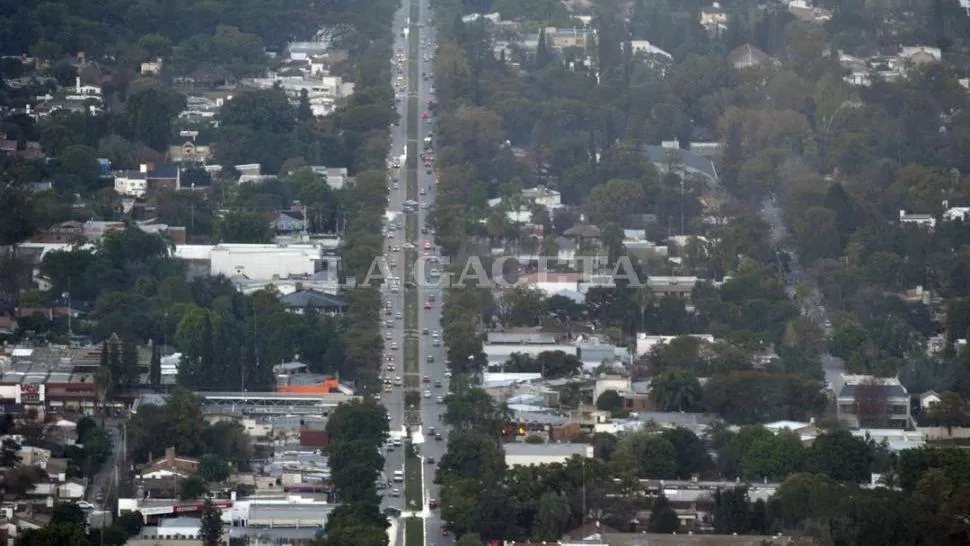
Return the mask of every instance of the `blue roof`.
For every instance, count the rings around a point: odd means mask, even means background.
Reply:
[[[678,149],[681,155],[684,167],[689,170],[698,172],[714,180],[718,178],[714,164],[707,158],[689,150]],[[647,156],[651,163],[661,165],[666,163],[664,152],[667,148],[657,145],[643,145],[642,150]]]
[[[286,307],[301,308],[308,306],[319,308],[333,308],[344,309],[348,307],[348,303],[344,298],[313,290],[299,290],[292,293],[285,295],[280,298],[280,302]]]

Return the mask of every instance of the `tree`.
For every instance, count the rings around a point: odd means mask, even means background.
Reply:
[[[210,499],[207,498],[204,503],[201,518],[200,538],[204,546],[219,546],[222,542],[223,528],[221,510],[215,507]]]
[[[751,516],[750,503],[746,487],[739,487],[728,490],[716,490],[714,497],[715,504],[714,513],[714,524],[715,532],[721,534],[746,534],[751,528]]]
[[[623,407],[623,399],[616,390],[609,389],[602,392],[596,401],[597,410],[615,412],[620,411]]]
[[[273,237],[272,229],[266,217],[258,213],[243,211],[230,211],[216,223],[216,230],[217,236],[221,242],[232,243],[262,244],[271,242]]]
[[[376,481],[384,464],[384,460],[379,451],[379,446],[360,440],[335,440],[329,445],[330,463],[333,470],[333,480],[334,486],[342,502],[374,502],[376,498]]]
[[[142,529],[144,524],[144,517],[140,511],[123,510],[116,521],[116,524],[123,529],[128,537],[133,537],[138,535]]]
[[[680,529],[680,521],[668,498],[662,492],[655,498],[651,507],[650,518],[648,525],[650,532],[666,534],[674,533]]]
[[[160,87],[153,87],[133,94],[126,100],[123,117],[128,137],[132,140],[139,141],[156,150],[165,151],[173,135],[172,130],[172,122],[185,107],[186,101],[184,96],[174,91]]]
[[[661,411],[695,411],[701,407],[703,392],[697,377],[688,371],[682,369],[672,368],[664,371],[651,381],[651,387],[650,396],[657,409]]]
[[[19,453],[21,446],[17,441],[11,438],[5,438],[0,446],[0,467],[9,468],[14,468],[20,465],[22,461],[22,458]]]
[[[161,354],[160,347],[156,344],[152,344],[152,354],[149,368],[149,381],[152,388],[156,390],[161,386]]]
[[[535,523],[533,527],[533,534],[536,540],[543,541],[550,541],[559,539],[565,530],[569,515],[565,499],[561,494],[554,492],[546,492],[539,497],[538,508]]]
[[[120,372],[119,383],[127,388],[136,385],[139,379],[139,358],[135,342],[130,338],[126,338],[122,343],[120,359]]]
[[[204,497],[208,491],[208,487],[204,479],[198,475],[193,475],[183,480],[180,487],[179,498],[182,500],[198,499]]]
[[[967,405],[961,396],[957,393],[950,391],[940,394],[940,401],[931,405],[927,413],[927,417],[933,422],[946,427],[951,435],[953,426],[962,426],[968,421],[968,414]]]
[[[227,462],[221,457],[212,453],[203,455],[200,459],[198,470],[198,474],[208,482],[222,482],[229,478],[231,470]]]
[[[856,437],[844,430],[837,430],[817,437],[808,452],[808,465],[813,472],[826,475],[833,479],[841,482],[864,483],[870,479],[873,456],[871,447],[864,439]]]

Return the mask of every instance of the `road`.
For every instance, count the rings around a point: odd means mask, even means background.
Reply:
[[[763,203],[761,212],[762,218],[770,225],[770,237],[777,250],[787,253],[791,258],[785,273],[786,291],[790,297],[795,298],[799,286],[807,280],[806,274],[797,254],[788,242],[787,231],[783,221],[781,211],[774,197],[768,197]],[[821,295],[817,288],[813,288],[805,303],[801,308],[802,313],[818,323],[823,329],[827,337],[831,335],[832,329],[828,313]],[[834,385],[845,368],[843,360],[826,352],[820,356],[827,386]]]
[[[433,165],[426,167],[424,158],[418,158],[417,173],[418,196],[412,196],[419,204],[416,214],[418,229],[412,241],[405,241],[403,207],[407,197],[406,162],[400,162],[400,156],[406,152],[408,115],[418,116],[417,150],[420,155],[425,151],[424,140],[433,130],[433,120],[428,109],[428,101],[433,99],[433,81],[432,58],[435,47],[433,26],[429,25],[431,16],[428,0],[410,0],[404,3],[396,18],[392,81],[395,85],[400,123],[392,129],[392,141],[389,161],[392,180],[389,195],[388,218],[395,218],[388,223],[400,225],[400,229],[388,229],[394,235],[386,241],[393,249],[387,256],[389,262],[398,264],[391,268],[392,275],[405,281],[405,268],[414,264],[405,264],[404,247],[407,243],[415,245],[420,256],[437,254],[435,248],[426,249],[426,245],[433,244],[433,234],[423,230],[428,212],[435,200],[436,184]],[[449,375],[444,364],[446,353],[441,341],[440,313],[442,294],[440,289],[418,282],[418,322],[417,326],[419,370],[421,395],[420,428],[414,436],[423,462],[422,488],[425,507],[406,507],[425,515],[425,544],[450,544],[452,539],[441,536],[442,525],[438,510],[428,509],[429,500],[439,498],[438,486],[433,484],[435,464],[444,453],[447,443],[447,431],[440,423],[445,405],[437,401],[448,393]],[[386,377],[395,383],[397,377],[403,377],[403,352],[405,344],[404,320],[395,319],[398,313],[404,313],[404,288],[392,293],[392,283],[384,283],[385,305],[390,304],[391,315],[386,315],[384,324],[386,355],[394,359],[395,371],[386,371]],[[404,387],[394,386],[382,396],[389,413],[392,437],[404,430]],[[397,448],[386,454],[386,473],[388,477],[404,467],[404,449]],[[401,497],[385,496],[385,505],[405,510],[402,491]],[[416,56],[409,51],[409,40],[413,33],[418,35],[420,50]],[[419,3],[419,17],[410,21],[412,3]],[[415,86],[407,87],[409,73],[420,74]],[[409,102],[416,97],[417,112],[409,112]],[[400,164],[399,169],[392,166],[396,159]],[[403,489],[402,484],[395,484],[391,486]],[[408,28],[407,37],[401,31]],[[432,426],[439,435],[432,434]]]

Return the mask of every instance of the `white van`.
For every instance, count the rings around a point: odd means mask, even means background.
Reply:
[[[404,481],[404,476],[403,471],[399,470],[395,470],[393,474],[393,481],[396,483],[400,483]]]

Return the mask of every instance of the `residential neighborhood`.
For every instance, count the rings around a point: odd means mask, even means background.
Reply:
[[[0,538],[10,546],[105,545],[509,546],[514,545],[965,545],[970,425],[970,229],[970,2],[959,0],[874,3],[825,0],[533,0],[366,0],[337,3],[195,0],[82,5],[57,0],[0,11]]]

